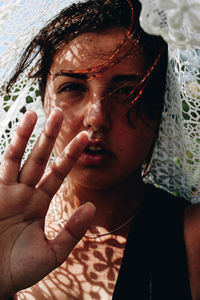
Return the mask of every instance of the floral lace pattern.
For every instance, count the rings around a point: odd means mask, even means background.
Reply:
[[[91,240],[86,237],[75,247],[65,263],[51,273],[36,285],[18,293],[18,299],[34,300],[57,299],[63,299],[98,300],[102,299],[109,300],[111,299],[118,275],[126,241],[125,237],[119,236],[108,236]],[[46,217],[45,228],[46,235],[49,239],[53,239],[61,229],[54,212],[53,203],[51,203]],[[65,205],[60,197],[55,197],[55,206],[59,215],[63,222],[68,219],[65,213]]]
[[[140,20],[142,26],[145,31],[151,34],[161,35],[167,42],[170,45],[177,48],[184,48],[187,46],[189,47],[194,46],[192,47],[200,46],[200,2],[197,0],[170,0],[166,1],[160,0],[139,0],[142,4],[142,11]]]
[[[165,97],[165,105],[162,117],[162,120],[159,132],[159,136],[154,151],[152,164],[150,172],[146,180],[170,192],[183,197],[193,202],[199,202],[200,198],[200,50],[197,49],[182,51],[171,48],[169,51],[169,60],[167,76],[167,81]]]
[[[0,156],[2,157],[12,137],[17,126],[22,118],[24,114],[27,110],[32,110],[36,112],[38,116],[38,121],[31,138],[27,146],[26,151],[26,156],[24,156],[24,160],[30,152],[33,146],[43,127],[45,120],[45,116],[41,100],[39,93],[37,84],[33,83],[27,81],[26,76],[22,82],[18,82],[13,88],[9,95],[2,89],[0,97],[1,98],[0,119]]]

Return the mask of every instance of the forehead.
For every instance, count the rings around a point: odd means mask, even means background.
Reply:
[[[62,70],[70,70],[74,71],[92,68],[99,66],[103,64],[109,60],[116,50],[117,48],[121,46],[124,40],[127,31],[128,30],[124,28],[119,27],[115,28],[112,28],[101,33],[94,33],[90,32],[82,34],[67,44],[60,50],[55,54],[50,70],[51,74],[54,74]],[[124,44],[118,55],[119,58],[124,56],[131,49],[131,53],[124,58],[123,59],[123,64],[124,68],[134,66],[139,69],[140,73],[144,69],[146,62],[146,58],[142,51],[142,47],[131,38],[129,37]],[[124,64],[124,59],[126,60],[126,64]]]

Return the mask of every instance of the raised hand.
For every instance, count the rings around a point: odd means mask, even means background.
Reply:
[[[49,204],[52,198],[59,188],[62,182],[87,145],[88,139],[87,133],[83,132],[76,136],[60,155],[51,165],[47,173],[44,175],[45,168],[61,126],[63,118],[62,112],[56,108],[51,114],[47,121],[44,129],[22,169],[20,169],[21,162],[26,146],[36,122],[37,118],[36,114],[31,111],[26,113],[13,138],[3,158],[0,169],[0,300],[7,299],[11,295],[18,291],[34,284],[40,280],[65,260],[73,248],[84,234],[94,217],[95,209],[92,204],[88,203],[80,207],[69,220],[63,229],[54,240],[48,240],[44,234],[44,223]]]

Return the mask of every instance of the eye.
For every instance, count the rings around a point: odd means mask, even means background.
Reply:
[[[115,103],[122,104],[122,105],[127,104],[131,101],[132,98],[135,93],[135,88],[132,86],[123,86],[121,87],[116,89],[111,92],[110,95],[112,99]]]
[[[63,84],[60,88],[59,86],[58,93],[59,94],[65,92],[69,92],[67,93],[74,92],[84,92],[85,90],[85,89],[84,85],[83,85],[79,83],[73,82],[71,83],[67,83]]]
[[[113,90],[113,94],[115,94],[120,95],[120,94],[128,96],[129,95],[134,91],[134,88],[131,86],[125,86],[121,87],[117,89],[114,91]]]

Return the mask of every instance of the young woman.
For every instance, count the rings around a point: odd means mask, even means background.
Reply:
[[[45,112],[48,118],[44,130],[22,169],[20,163],[28,140],[36,122],[36,114],[30,111],[26,113],[3,159],[0,170],[1,203],[0,208],[0,249],[1,281],[0,300],[8,299],[14,294],[19,299],[104,299],[200,299],[198,247],[199,208],[192,206],[182,199],[176,199],[164,192],[144,184],[142,178],[147,172],[154,144],[157,137],[162,108],[167,58],[166,46],[161,38],[146,35],[139,26],[140,4],[136,1],[116,1],[90,0],[84,3],[74,5],[64,10],[38,34],[26,50],[15,74],[10,82],[9,88],[20,74],[32,61],[32,52],[40,55],[30,75],[38,79]],[[44,175],[43,173],[53,148],[56,158]],[[49,207],[51,199],[58,190],[52,206]],[[86,235],[78,242],[87,230]]]

